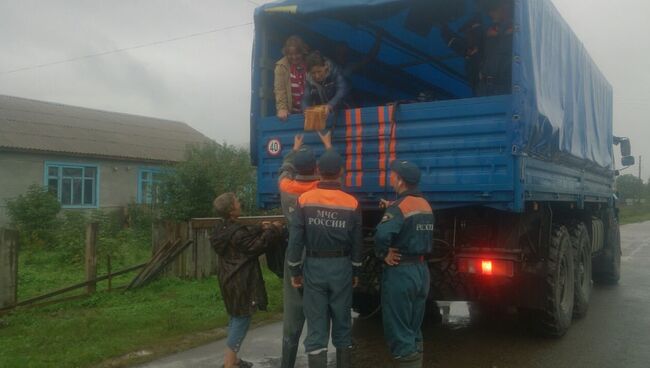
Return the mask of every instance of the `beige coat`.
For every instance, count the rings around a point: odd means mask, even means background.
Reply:
[[[274,78],[274,91],[276,103],[276,111],[285,110],[291,113],[291,107],[293,103],[292,98],[292,94],[290,78],[290,65],[287,58],[284,57],[278,61],[275,66]]]

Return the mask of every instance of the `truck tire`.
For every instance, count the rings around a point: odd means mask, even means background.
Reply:
[[[595,266],[593,276],[595,283],[603,285],[615,285],[620,281],[621,271],[621,252],[620,230],[618,222],[615,218],[612,218],[607,233],[607,242],[603,251],[595,260],[596,268]]]
[[[573,248],[574,261],[575,265],[575,280],[573,316],[576,318],[581,318],[585,316],[588,309],[590,298],[592,282],[592,259],[591,244],[587,228],[584,223],[580,222],[571,225],[570,232],[571,240]]]
[[[575,267],[573,256],[573,249],[569,233],[565,226],[554,225],[549,244],[549,249],[544,278],[544,285],[543,289],[545,304],[542,310],[534,310],[531,321],[536,330],[543,335],[551,337],[558,337],[563,336],[571,325],[574,305]]]

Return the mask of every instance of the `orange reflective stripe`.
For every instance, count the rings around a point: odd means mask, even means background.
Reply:
[[[301,207],[310,206],[320,206],[356,210],[358,206],[358,201],[352,196],[340,190],[333,190],[315,189],[301,195],[298,200]]]
[[[314,189],[317,187],[318,181],[300,181],[294,180],[287,178],[283,178],[280,182],[279,188],[282,192],[299,195],[306,192]]]
[[[355,109],[356,125],[356,135],[357,133],[356,142],[357,146],[356,147],[356,186],[361,188],[362,184],[362,178],[363,174],[362,167],[362,133],[363,129],[362,126],[361,109]]]
[[[424,198],[418,197],[413,197],[409,196],[400,202],[398,206],[405,218],[411,216],[418,214],[432,214],[433,212],[430,205]]]
[[[379,187],[385,187],[386,183],[386,167],[385,132],[385,108],[382,106],[378,107],[378,111],[379,133],[378,131],[379,139],[379,160],[378,164],[379,168]]]
[[[352,117],[351,112],[348,108],[345,113],[346,125],[346,186],[351,188],[352,184],[352,121]]]
[[[395,153],[396,147],[396,123],[393,118],[393,116],[394,106],[390,104],[388,113],[390,117],[391,121],[390,142],[389,146],[390,160],[391,164],[396,158],[396,151]]]

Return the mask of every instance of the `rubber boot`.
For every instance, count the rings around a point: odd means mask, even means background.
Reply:
[[[293,341],[289,341],[285,340],[282,345],[282,355],[280,368],[294,368],[296,360],[298,348],[299,348],[298,343],[293,344]]]
[[[422,368],[423,361],[423,357],[422,353],[417,352],[408,356],[398,359],[396,359],[397,365],[400,368]]]
[[[339,368],[350,368],[351,366],[351,350],[353,350],[349,347],[347,348],[337,349],[336,351],[337,363],[336,367]]]
[[[327,368],[327,351],[323,351],[317,354],[308,354],[308,367],[311,368]]]

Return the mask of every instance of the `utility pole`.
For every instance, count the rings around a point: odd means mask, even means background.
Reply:
[[[642,157],[640,154],[639,159],[639,173],[638,175],[639,179],[643,180],[642,177]]]
[[[642,200],[644,187],[643,183],[644,183],[643,179],[642,178],[642,155],[639,155],[639,161],[638,176],[641,181],[641,185],[639,189],[638,198],[638,203],[640,204]]]

